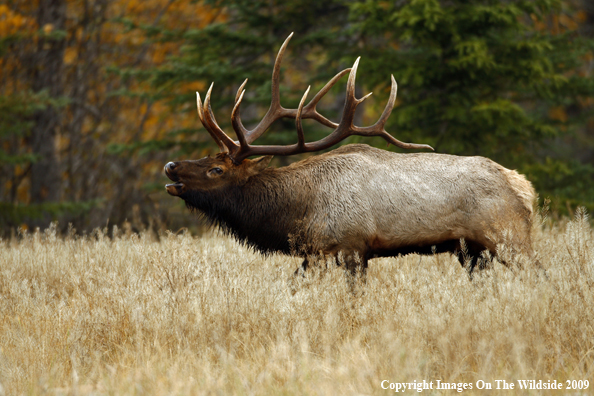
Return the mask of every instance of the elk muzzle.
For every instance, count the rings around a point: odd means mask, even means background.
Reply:
[[[178,164],[174,162],[168,162],[164,168],[165,173],[169,179],[170,179],[176,183],[168,184],[165,186],[166,190],[169,194],[174,196],[178,196],[183,193],[184,188],[184,184],[179,181],[179,177],[176,174],[175,169]]]

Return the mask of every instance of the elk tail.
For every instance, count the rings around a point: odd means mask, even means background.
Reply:
[[[520,174],[514,170],[504,169],[506,170],[505,175],[509,182],[514,192],[517,197],[522,203],[525,208],[528,212],[531,218],[533,214],[533,208],[535,204],[536,200],[536,194],[531,182],[526,179],[525,176]]]

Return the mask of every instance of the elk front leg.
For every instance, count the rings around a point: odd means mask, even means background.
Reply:
[[[307,269],[309,265],[309,261],[308,258],[305,258],[300,267],[297,268],[294,273],[294,277],[297,277],[300,273],[302,277],[305,276],[305,272]]]

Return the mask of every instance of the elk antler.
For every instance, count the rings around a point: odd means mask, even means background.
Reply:
[[[204,126],[216,142],[222,152],[228,152],[233,162],[238,164],[251,155],[286,155],[323,150],[339,142],[352,135],[367,136],[381,136],[390,144],[407,149],[433,149],[430,145],[422,144],[404,143],[390,135],[384,128],[387,120],[390,115],[396,100],[397,86],[395,79],[391,75],[391,91],[389,99],[383,113],[375,124],[367,127],[359,127],[352,124],[357,106],[372,94],[370,93],[358,100],[355,96],[355,83],[356,73],[360,58],[356,60],[352,68],[343,70],[333,77],[314,97],[308,104],[304,106],[310,87],[305,92],[297,109],[285,109],[280,103],[279,83],[280,71],[280,65],[287,45],[293,34],[291,33],[281,47],[276,59],[272,76],[272,97],[269,109],[265,116],[253,130],[247,130],[243,125],[240,118],[239,110],[245,91],[247,80],[239,87],[231,117],[232,124],[238,139],[236,143],[218,126],[210,105],[211,84],[203,105],[197,92],[197,102],[199,118]],[[321,99],[345,73],[349,73],[345,103],[342,117],[339,124],[334,123],[323,116],[316,110],[316,106]],[[271,125],[275,121],[282,118],[295,118],[298,140],[296,144],[285,146],[254,146],[250,144],[263,134]],[[335,129],[332,133],[319,141],[306,143],[304,137],[302,126],[302,120],[307,118],[313,119],[324,125]]]

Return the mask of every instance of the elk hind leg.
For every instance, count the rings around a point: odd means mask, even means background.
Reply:
[[[517,260],[521,256],[528,260],[524,262],[537,270],[537,276],[543,276],[544,280],[549,280],[549,276],[546,270],[541,263],[533,249],[530,236],[529,235],[524,238],[509,244],[511,253],[509,252],[501,258],[501,255],[497,255],[498,260],[509,269],[514,269],[513,264],[515,264],[519,269],[523,269],[522,260]],[[506,259],[507,255],[510,260]]]
[[[487,246],[473,241],[467,241],[461,240],[457,248],[454,253],[458,259],[461,265],[467,272],[471,281],[476,270],[482,270],[487,268],[491,264],[492,256],[488,258],[483,256],[482,252],[486,250],[492,251]]]

